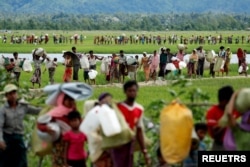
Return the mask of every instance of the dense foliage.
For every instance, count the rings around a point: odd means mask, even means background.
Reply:
[[[250,27],[250,15],[238,14],[222,14],[206,13],[200,14],[196,13],[184,14],[146,14],[148,15],[140,14],[132,14],[118,13],[110,15],[108,14],[89,14],[91,15],[73,14],[60,13],[58,14],[35,14],[31,15],[25,14],[5,14],[0,16],[0,29],[25,30],[94,30],[145,30],[150,31],[180,30],[184,31],[189,30],[244,30]]]

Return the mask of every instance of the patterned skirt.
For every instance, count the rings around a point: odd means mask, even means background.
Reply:
[[[40,84],[41,82],[41,68],[36,68],[30,81],[33,83],[35,83]]]
[[[65,157],[65,142],[61,139],[53,143],[52,154],[52,167],[60,167],[64,166],[66,161],[64,157]]]

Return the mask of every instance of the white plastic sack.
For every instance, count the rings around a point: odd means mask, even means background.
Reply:
[[[47,55],[45,50],[42,48],[36,48],[38,49],[34,49],[32,52],[33,55],[35,51],[35,55],[42,57],[44,54]]]
[[[176,70],[176,68],[174,64],[173,63],[169,63],[166,65],[166,69],[164,70],[168,70],[172,71]]]
[[[221,69],[223,70],[224,69],[225,61],[226,60],[223,60],[220,68]]]
[[[241,65],[238,70],[239,73],[242,73],[243,71],[243,67]],[[246,70],[247,72],[249,69],[249,67],[247,67]]]
[[[82,69],[88,69],[90,65],[89,66],[89,62],[88,59],[86,55],[85,56],[84,54],[80,60],[80,64]]]
[[[187,65],[184,61],[180,61],[182,62],[179,62],[179,67],[181,70],[187,67]]]
[[[33,70],[31,63],[31,61],[29,60],[25,60],[23,64],[23,71],[28,72],[32,72]]]
[[[121,133],[121,126],[119,122],[118,118],[114,110],[109,107],[109,106],[105,104],[100,107],[100,108],[97,115],[101,125],[104,135],[108,137],[113,136],[117,134]]]
[[[106,66],[104,61],[102,61],[101,66],[101,73],[106,73]]]
[[[242,73],[243,69],[243,67],[241,65],[238,70],[239,73]]]
[[[183,57],[185,58],[183,58],[185,63],[188,64],[190,59],[190,54],[188,54]]]
[[[185,50],[186,48],[187,47],[183,44],[178,44],[177,47],[179,50]]]
[[[208,62],[205,58],[204,64],[204,68],[203,66],[204,70],[206,70],[210,69],[210,62]]]
[[[88,74],[90,79],[95,79],[98,73],[96,70],[90,70]]]
[[[60,135],[60,128],[58,124],[56,123],[50,123],[46,125],[51,128],[53,130],[54,130],[55,133],[52,135],[48,134],[47,132],[43,132],[39,130],[37,130],[37,133],[40,139],[47,142],[53,142],[59,139]]]
[[[128,58],[127,61],[127,65],[131,65],[135,63],[136,61],[136,59],[134,58]]]

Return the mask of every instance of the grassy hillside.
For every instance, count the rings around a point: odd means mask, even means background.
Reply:
[[[169,13],[174,12],[187,13],[195,12],[199,13],[211,11],[221,13],[249,13],[250,9],[249,4],[249,0],[240,1],[234,0],[229,1],[223,0],[218,1],[216,0],[199,0],[201,1],[193,0],[189,0],[188,3],[184,0],[177,0],[179,1],[171,0],[153,0],[155,1],[147,0],[126,0],[128,1],[120,0],[93,0],[89,1],[85,0],[65,0],[55,1],[45,0],[41,1],[37,0],[11,0],[7,1],[0,1],[0,11],[4,12],[23,13],[57,13],[61,12],[70,13],[90,14],[95,13],[113,13],[117,12],[134,13]]]

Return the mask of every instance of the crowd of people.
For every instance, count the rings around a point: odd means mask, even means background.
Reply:
[[[150,35],[143,34],[139,34],[126,36],[126,34],[123,34],[119,35],[107,35],[95,36],[94,39],[94,44],[100,45],[121,44],[149,44],[164,45],[168,44],[170,45],[177,44],[178,42],[182,44],[197,44],[201,45],[208,44],[212,45],[225,43],[226,44],[231,44],[235,43],[236,44],[240,44],[249,43],[250,41],[250,36],[241,36],[234,37],[233,35],[225,37],[221,35],[216,36],[208,35],[210,36],[198,35],[192,35],[188,37],[181,35],[179,36],[175,34],[167,36],[166,34],[165,36],[159,35],[154,35],[148,34]]]
[[[97,69],[97,62],[101,61],[100,70],[104,75],[104,80],[108,83],[113,84],[114,82],[123,83],[127,77],[132,80],[138,80],[138,73],[141,69],[144,74],[144,80],[146,83],[152,79],[155,83],[158,79],[164,81],[167,75],[171,73],[174,75],[185,75],[190,78],[200,78],[204,76],[204,70],[209,70],[210,77],[215,77],[216,73],[219,76],[229,75],[230,67],[230,62],[232,58],[232,52],[229,47],[225,49],[222,45],[218,54],[213,51],[205,51],[202,46],[194,49],[190,55],[185,52],[185,45],[179,44],[179,48],[177,53],[173,54],[169,48],[162,47],[159,51],[155,50],[152,54],[142,53],[142,57],[140,59],[140,55],[130,56],[126,56],[121,49],[118,55],[114,53],[110,56],[104,57],[95,55],[92,50],[87,54],[82,54],[76,51],[76,47],[72,47],[71,51],[64,52],[64,63],[65,69],[62,80],[55,80],[54,77],[56,73],[56,69],[58,66],[57,58],[50,58],[43,48],[38,48],[33,51],[33,60],[34,72],[31,81],[33,89],[36,83],[40,89],[42,74],[48,71],[49,77],[49,84],[53,84],[57,82],[69,82],[82,80],[79,77],[79,72],[83,70],[82,75],[85,82],[92,85],[96,85],[96,78],[98,74]],[[3,65],[8,72],[16,81],[19,84],[20,77],[23,66],[29,63],[24,59],[18,58],[18,52],[13,52],[13,58],[2,57],[4,60]],[[239,48],[237,52],[238,62],[238,73],[247,76],[248,67],[246,59],[247,51]],[[187,69],[187,74],[182,73],[184,69]],[[45,69],[42,71],[43,64],[45,64]]]
[[[93,167],[132,167],[134,162],[134,153],[136,150],[136,143],[140,145],[139,149],[144,157],[146,166],[151,167],[168,167],[172,165],[167,162],[162,150],[162,146],[158,148],[156,153],[158,160],[158,164],[152,164],[147,149],[146,134],[144,130],[143,116],[144,110],[142,106],[136,102],[139,87],[136,81],[127,81],[122,88],[126,97],[124,101],[116,103],[113,102],[113,96],[107,92],[101,94],[97,100],[89,100],[85,101],[83,117],[77,108],[75,99],[71,96],[60,89],[57,96],[54,96],[55,99],[51,99],[56,105],[48,110],[45,114],[39,116],[37,120],[37,128],[42,139],[53,144],[50,153],[52,156],[52,166],[55,167],[85,167],[89,158]],[[18,101],[18,86],[11,84],[7,84],[3,90],[6,100],[5,104],[0,108],[0,166],[5,167],[28,167],[26,153],[26,149],[23,139],[24,132],[23,119],[26,114],[39,114],[41,108],[33,107],[22,101]],[[222,151],[229,150],[225,140],[228,129],[220,123],[227,109],[233,109],[229,106],[234,104],[235,92],[231,86],[224,86],[218,90],[218,104],[211,107],[206,114],[206,122],[202,122],[194,124],[194,130],[192,134],[192,144],[190,144],[189,154],[180,162],[185,167],[194,167],[198,166],[198,151],[205,151],[210,149],[216,151]],[[247,116],[237,111],[232,111],[229,121],[230,127],[236,126],[235,120],[242,116],[245,124],[249,126],[249,122],[250,118],[249,113]],[[208,148],[203,140],[208,134],[213,140],[212,148]],[[61,127],[61,130],[54,128],[55,124]],[[81,91],[87,89],[92,90],[85,85],[86,88],[82,87]],[[117,130],[117,126],[121,126],[122,131]],[[50,100],[47,104],[54,104]],[[246,148],[242,147],[247,151],[249,144]],[[114,118],[111,113],[116,115]],[[120,121],[117,125],[116,120]],[[76,94],[78,92],[71,90]],[[86,95],[86,90],[84,96],[90,96]]]
[[[118,35],[100,35],[94,36],[93,43],[99,45],[125,44],[146,44],[165,45],[170,44],[168,45],[173,45],[178,43],[185,44],[191,44],[202,45],[207,44],[212,45],[225,43],[223,44],[239,44],[250,43],[250,36],[235,36],[231,35],[223,37],[222,35],[192,35],[188,36],[172,34],[173,35],[160,35],[144,34],[128,35],[124,34]],[[24,43],[35,44],[42,44],[42,43],[46,44],[50,41],[49,34],[34,35],[36,34],[27,35],[23,34],[24,35],[14,35],[14,34],[10,36],[9,40],[11,44],[20,44]],[[68,36],[61,34],[54,34],[53,32],[52,36],[54,44],[79,44],[77,43],[83,44],[83,42],[87,37],[82,34],[76,34]],[[8,43],[8,38],[6,34],[3,34],[3,36],[0,36],[0,39],[2,39],[2,43]]]

